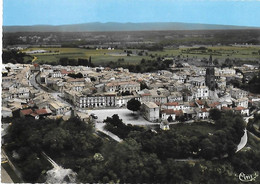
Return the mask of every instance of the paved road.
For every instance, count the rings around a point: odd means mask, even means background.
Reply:
[[[100,131],[114,139],[115,141],[120,142],[123,140],[119,138],[119,137],[112,133],[108,131],[107,131],[104,129],[105,123],[95,123],[95,128]]]
[[[72,107],[72,105],[66,101],[59,97],[60,96],[62,96],[62,94],[58,92],[54,92],[50,93],[48,92],[50,94],[56,99],[62,103],[63,103],[69,106],[70,107]],[[46,91],[41,88],[37,83],[35,79],[35,78],[37,74],[36,75],[35,73],[31,75],[29,79],[31,84],[32,85],[37,89],[41,91],[47,92]]]
[[[70,107],[73,107],[71,104],[59,97],[63,95],[62,94],[58,92],[52,92],[54,93],[50,93],[54,98],[67,105]]]
[[[237,147],[237,148],[236,152],[240,151],[243,147],[244,148],[247,143],[248,139],[247,132],[246,128],[244,131],[244,135],[243,135],[239,144]]]
[[[3,167],[1,165],[1,183],[14,183],[10,176],[9,175]]]
[[[31,76],[30,74],[29,80],[31,85],[35,87],[37,89],[41,91],[43,91],[38,84],[37,84],[35,79],[36,75],[34,72]]]

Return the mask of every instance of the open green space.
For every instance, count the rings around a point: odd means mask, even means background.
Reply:
[[[160,57],[171,57],[180,55],[183,58],[208,58],[211,54],[214,59],[221,59],[223,60],[227,58],[234,59],[244,59],[251,60],[260,59],[260,48],[255,46],[249,47],[222,46],[213,46],[209,47],[206,47],[206,49],[199,49],[188,47],[177,49],[165,49],[161,51],[147,51],[142,55],[136,54],[142,50],[130,49],[126,49],[133,51],[133,55],[127,56],[125,51],[121,49],[110,50],[106,49],[93,50],[95,49],[73,48],[29,48],[22,51],[23,52],[38,50],[45,50],[50,52],[44,53],[29,54],[38,58],[37,62],[48,63],[57,63],[60,58],[66,57],[70,59],[76,59],[80,58],[85,59],[92,58],[92,62],[97,65],[101,65],[111,61],[115,62],[121,59],[126,64],[138,64],[143,59],[150,59]],[[28,57],[24,59],[29,59]]]
[[[196,123],[184,124],[180,124],[170,125],[170,128],[175,130],[177,132],[184,136],[190,137],[196,135],[200,135],[207,136],[209,134],[213,134],[217,129],[215,125],[210,123],[204,122],[194,122]],[[188,130],[190,131],[187,131]]]

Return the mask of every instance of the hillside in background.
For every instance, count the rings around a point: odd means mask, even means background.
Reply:
[[[260,29],[260,28],[256,27],[237,26],[225,25],[204,24],[190,23],[163,22],[157,23],[159,22],[149,23],[120,23],[110,22],[106,23],[94,22],[92,23],[77,24],[65,25],[59,25],[55,26],[51,25],[44,25],[22,26],[3,26],[3,31],[6,32],[77,32],[100,31],[146,31],[151,30],[155,31],[170,30],[223,30],[246,29]]]

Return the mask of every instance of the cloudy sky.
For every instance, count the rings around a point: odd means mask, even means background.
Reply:
[[[259,19],[260,15],[260,0],[3,0],[3,25],[35,25],[44,24],[55,25],[72,24],[92,22],[175,22],[198,23],[220,24],[229,25],[255,26],[260,27],[260,23]]]

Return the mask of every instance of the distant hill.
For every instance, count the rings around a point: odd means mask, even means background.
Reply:
[[[79,32],[102,31],[152,31],[175,30],[221,30],[242,29],[260,29],[259,27],[234,26],[226,25],[203,24],[191,23],[187,23],[165,22],[143,23],[118,23],[112,22],[104,23],[95,22],[91,23],[78,24],[51,26],[53,25],[44,25],[22,26],[3,26],[3,32]]]

